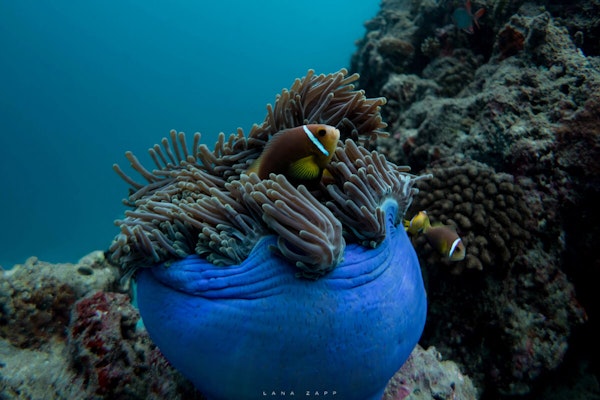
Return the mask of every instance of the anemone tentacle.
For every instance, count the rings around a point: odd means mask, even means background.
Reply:
[[[349,139],[339,145],[334,158],[336,165],[347,164],[351,173],[350,180],[354,182],[369,176],[353,167],[356,156],[364,164],[370,162],[360,150],[377,137],[386,135],[379,110],[385,102],[384,98],[367,99],[362,90],[355,90],[353,84],[359,77],[344,70],[334,74],[317,75],[310,69],[305,78],[296,80],[289,90],[284,89],[273,106],[267,105],[267,115],[262,125],[255,125],[247,138],[240,129],[227,137],[221,132],[212,151],[200,141],[200,133],[194,135],[192,144],[188,146],[184,133],[173,131],[159,143],[148,150],[156,168],[148,169],[131,152],[125,153],[131,166],[147,183],[141,183],[130,177],[117,164],[112,167],[130,186],[130,196],[123,202],[135,209],[125,212],[125,218],[115,221],[121,231],[109,248],[110,259],[127,270],[150,265],[175,257],[181,258],[193,254],[201,254],[219,266],[240,263],[250,252],[260,238],[269,232],[279,235],[277,247],[281,254],[294,262],[304,277],[318,277],[332,270],[341,259],[345,246],[340,221],[344,231],[356,231],[355,225],[365,224],[380,235],[362,239],[376,243],[384,234],[380,215],[374,217],[373,199],[361,201],[361,205],[369,205],[358,217],[358,222],[339,211],[335,216],[320,203],[332,189],[322,188],[314,192],[292,188],[284,176],[257,182],[243,176],[247,168],[260,154],[270,137],[281,130],[309,123],[323,123],[340,128],[341,139]],[[348,189],[336,188],[332,197],[339,202],[370,191],[370,187],[356,184]],[[386,186],[390,179],[397,179],[410,185],[410,177],[401,175],[402,169],[392,178],[386,177],[390,172],[376,163]],[[329,170],[338,184],[344,179],[339,172],[347,172],[340,167],[340,171],[334,168]],[[282,222],[284,215],[299,222],[293,226]]]

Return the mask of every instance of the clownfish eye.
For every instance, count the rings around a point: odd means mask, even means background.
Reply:
[[[324,129],[319,129],[317,132],[317,133],[320,137],[324,137],[326,134],[326,130]]]

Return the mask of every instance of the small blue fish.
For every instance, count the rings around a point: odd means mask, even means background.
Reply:
[[[465,7],[460,7],[455,10],[453,14],[453,19],[455,24],[458,28],[463,29],[466,33],[473,34],[474,32],[474,24],[479,29],[478,21],[485,12],[485,9],[483,8],[478,9],[473,15],[471,5],[471,0],[466,0]]]

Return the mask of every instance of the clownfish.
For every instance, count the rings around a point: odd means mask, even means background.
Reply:
[[[458,235],[454,227],[440,224],[431,225],[428,215],[425,211],[421,211],[409,221],[405,219],[404,225],[407,232],[413,236],[419,233],[424,234],[429,244],[441,254],[446,257],[451,261],[460,261],[464,259],[466,255],[466,248],[462,240]]]
[[[430,225],[429,217],[425,211],[421,211],[410,220],[404,220],[404,226],[406,231],[412,236],[414,236],[422,232],[425,227]]]
[[[292,183],[296,185],[301,184],[309,185],[318,183],[323,175],[323,171],[332,158],[340,136],[339,130],[332,126],[321,124],[310,124],[281,131],[275,134],[267,143],[262,153],[247,170],[247,174],[254,172],[262,179],[267,179],[271,173],[282,174]]]

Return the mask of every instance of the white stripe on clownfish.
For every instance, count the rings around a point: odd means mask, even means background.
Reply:
[[[309,139],[325,156],[329,156],[329,152],[327,151],[323,145],[314,135],[308,128],[307,125],[303,125],[303,129],[304,131],[307,135]]]
[[[457,247],[461,242],[461,238],[457,238],[452,244],[448,255],[448,258],[452,258],[453,255]]]

